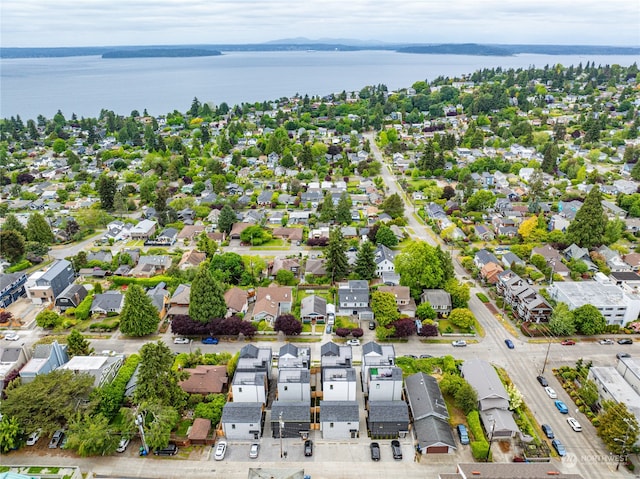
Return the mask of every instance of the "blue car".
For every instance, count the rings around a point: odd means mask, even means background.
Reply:
[[[566,450],[564,446],[559,440],[555,439],[552,441],[552,445],[556,451],[557,451],[558,455],[562,457],[566,455]]]
[[[505,339],[505,343],[509,349],[514,349],[514,343],[509,339]]]
[[[559,400],[555,400],[557,401],[554,401],[555,405],[559,411],[563,414],[568,414],[568,408],[564,402]]]
[[[460,439],[460,443],[464,445],[468,445],[469,443],[469,438],[467,430],[465,426],[465,425],[460,424],[456,426],[456,428]]]
[[[218,338],[208,337],[203,339],[202,338],[202,343],[205,344],[210,344],[215,345],[219,343],[219,342]]]

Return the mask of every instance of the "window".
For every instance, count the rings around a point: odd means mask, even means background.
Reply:
[[[232,429],[236,429],[236,425],[234,424],[232,424]]]
[[[330,386],[330,390],[333,390],[334,389],[334,385],[332,383]]]
[[[378,382],[376,385],[376,389],[380,389],[380,385]]]
[[[333,428],[334,427],[334,423],[332,421],[330,424],[330,428]]]
[[[238,390],[239,393],[243,392],[242,391],[242,387],[239,387]]]
[[[284,386],[284,391],[288,391],[288,386]]]

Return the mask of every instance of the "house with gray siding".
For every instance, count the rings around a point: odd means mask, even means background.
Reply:
[[[77,374],[88,374],[94,377],[94,387],[100,387],[109,383],[114,379],[124,360],[124,355],[119,355],[115,356],[75,356],[59,368],[73,371]]]
[[[359,417],[360,409],[357,401],[320,401],[320,429],[323,439],[328,439],[341,440],[359,437]]]
[[[367,370],[367,376],[366,378],[369,401],[400,401],[403,397],[403,378],[402,371],[399,367],[393,366],[382,366],[378,367],[369,367]]]
[[[34,304],[45,304],[49,302],[53,302],[75,279],[75,273],[71,264],[69,261],[63,259],[57,260],[47,269],[43,271],[38,271],[32,274],[27,281],[26,286],[27,294]]]
[[[271,420],[272,438],[280,438],[280,430],[283,438],[299,438],[308,436],[311,426],[311,411],[309,402],[284,402],[277,400],[272,403],[271,412]],[[282,421],[282,429],[279,422]]]
[[[302,346],[296,346],[291,343],[287,343],[281,347],[279,351],[278,362],[278,369],[296,369],[300,368],[305,369],[310,369],[310,364],[311,360],[310,355],[310,347]]]
[[[263,372],[267,375],[267,379],[271,379],[272,373],[272,352],[271,348],[259,348],[252,344],[247,344],[241,348],[238,361],[236,368],[236,372]]]
[[[25,285],[27,281],[27,277],[25,273],[20,272],[14,273],[0,274],[0,308],[6,308],[21,297],[26,295]]]
[[[334,367],[339,368],[350,368],[352,364],[352,348],[348,345],[339,345],[333,342],[329,342],[321,345],[321,365],[322,369]]]
[[[86,288],[82,285],[71,284],[55,299],[55,306],[63,312],[70,308],[76,308],[88,294]]]
[[[410,421],[407,403],[402,399],[397,401],[369,401],[367,411],[368,409],[367,425],[372,439],[388,439],[404,437],[408,434]]]
[[[227,402],[223,408],[221,420],[221,424],[223,432],[226,438],[230,440],[237,440],[252,441],[260,439],[262,434],[263,416],[262,404],[258,403],[247,403]]]

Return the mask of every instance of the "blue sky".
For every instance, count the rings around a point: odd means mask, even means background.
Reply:
[[[3,47],[34,47],[125,45],[256,43],[292,37],[321,38],[343,38],[392,42],[439,43],[518,43],[551,44],[640,45],[640,3],[635,0],[376,0],[56,0],[1,0],[0,5],[0,40]]]

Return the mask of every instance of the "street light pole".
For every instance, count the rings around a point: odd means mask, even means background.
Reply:
[[[280,448],[280,454],[281,460],[283,457],[283,446],[282,431],[284,424],[282,410],[279,414],[279,428]]]

